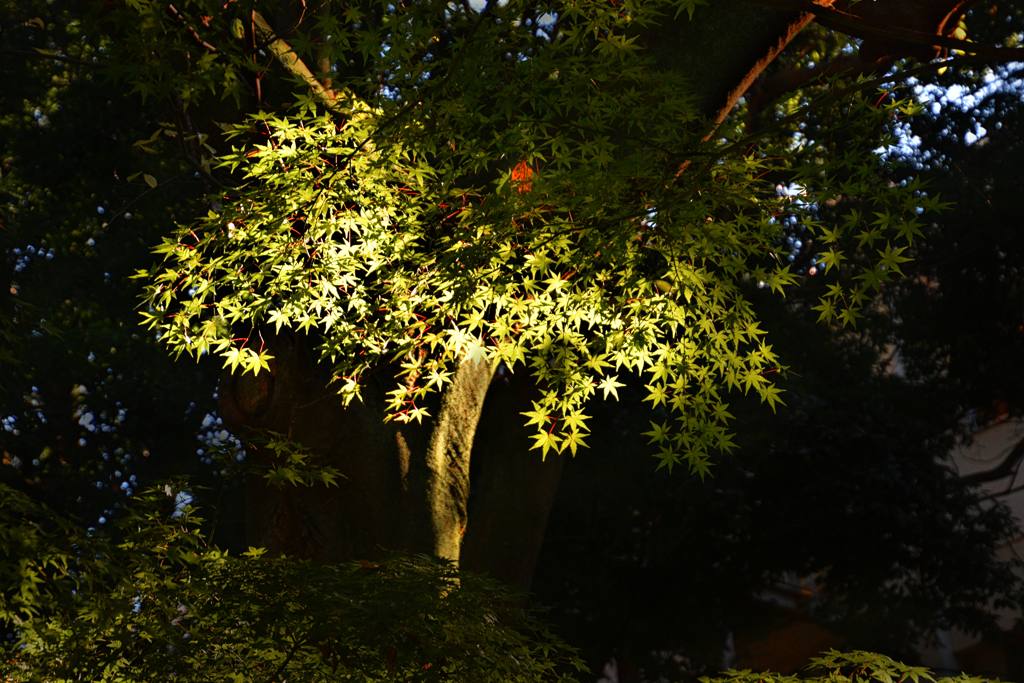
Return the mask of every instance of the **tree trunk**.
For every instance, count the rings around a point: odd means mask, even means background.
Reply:
[[[525,427],[522,413],[532,409],[531,401],[540,395],[524,370],[518,374],[500,376],[494,381],[488,394],[473,453],[474,497],[462,555],[462,566],[469,570],[490,575],[505,582],[529,587],[542,546],[548,518],[554,502],[563,467],[564,457],[551,453],[543,461],[538,450],[530,450],[532,429]]]
[[[311,358],[307,340],[299,335],[271,337],[271,351],[275,358],[269,373],[224,376],[219,394],[220,410],[230,428],[270,430],[287,436],[323,458],[323,464],[338,468],[346,478],[336,487],[271,487],[259,475],[246,476],[248,543],[277,552],[327,562],[372,558],[389,548],[458,560],[467,521],[470,453],[476,428],[493,371],[489,364],[465,361],[442,393],[429,406],[430,417],[419,423],[384,422],[386,395],[398,381],[388,367],[369,377],[363,387],[363,400],[345,408]],[[267,458],[257,450],[256,458]]]

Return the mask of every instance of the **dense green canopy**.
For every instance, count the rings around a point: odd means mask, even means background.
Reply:
[[[362,65],[349,76],[344,66],[330,74],[331,92],[300,92],[287,114],[264,110],[228,131],[242,145],[202,162],[237,174],[216,207],[161,247],[167,267],[153,274],[151,324],[177,352],[220,354],[232,369],[270,369],[271,351],[260,339],[259,326],[312,331],[344,397],[357,397],[362,376],[391,361],[402,364],[387,410],[392,419],[418,421],[427,414],[423,396],[444,387],[466,357],[530,373],[544,392],[528,414],[541,452],[576,450],[587,434],[585,403],[591,396],[614,397],[624,368],[644,373],[653,407],[668,405],[671,419],[655,422],[649,434],[666,466],[685,461],[693,472],[706,473],[709,453],[731,448],[723,389],[754,390],[773,407],[779,395],[766,376],[779,365],[740,287],[745,280],[762,281],[775,292],[796,281],[795,267],[774,244],[792,223],[811,231],[820,243],[819,268],[839,270],[848,236],[870,254],[863,273],[828,290],[821,303],[822,319],[854,323],[868,298],[907,260],[901,255],[921,231],[917,212],[940,207],[916,182],[893,189],[873,171],[874,123],[913,108],[905,101],[877,103],[876,89],[862,84],[827,96],[845,109],[833,132],[844,140],[841,152],[822,140],[773,148],[762,135],[747,136],[723,126],[713,133],[692,102],[684,75],[657,69],[637,47],[646,26],[694,6],[653,3],[593,6],[505,2],[479,13],[442,2],[357,8],[319,18],[315,34],[298,33],[289,48],[305,59]],[[240,60],[220,51],[193,58],[198,46],[184,41],[172,54],[195,62],[187,74],[168,76],[148,54],[158,35],[145,32],[125,36],[128,72],[143,95],[175,97],[186,117],[191,100],[207,89],[238,98]],[[198,5],[178,7],[187,22],[208,12],[206,43],[229,41],[235,14]],[[865,198],[825,225],[808,208],[838,198]],[[807,198],[796,204],[764,176],[799,185]],[[544,15],[558,19],[550,34],[540,21]],[[188,138],[186,130],[168,125],[167,134]],[[142,18],[159,11],[143,3]]]

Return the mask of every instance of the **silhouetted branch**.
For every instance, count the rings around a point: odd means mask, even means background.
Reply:
[[[964,476],[963,480],[970,484],[978,484],[996,481],[1014,474],[1015,469],[1024,458],[1024,439],[1021,439],[1013,448],[1003,461],[993,468]],[[1006,491],[1004,494],[994,494],[997,495],[1005,495]]]
[[[1003,61],[1010,61],[1024,59],[1024,48],[1002,48],[980,44],[935,33],[880,24],[855,15],[818,4],[809,0],[745,0],[753,4],[814,14],[817,22],[823,25],[858,37],[878,39],[893,44],[913,44],[934,47],[943,47],[975,55],[981,55]],[[958,3],[966,6],[972,3]]]
[[[53,60],[87,66],[93,68],[98,68],[102,65],[98,62],[92,62],[76,58],[41,52],[21,50],[4,49],[0,49],[0,54],[9,54],[41,59]]]

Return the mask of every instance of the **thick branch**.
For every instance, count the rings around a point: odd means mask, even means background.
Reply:
[[[337,114],[350,116],[357,113],[368,113],[370,110],[368,106],[357,98],[347,88],[340,91],[329,89],[321,83],[288,43],[278,37],[265,19],[255,10],[252,15],[255,28],[259,39],[287,70],[302,79],[318,99],[331,111]]]
[[[997,466],[981,472],[978,472],[962,477],[964,481],[970,484],[977,484],[986,483],[999,480],[1013,475],[1016,468],[1024,458],[1024,438],[1017,443],[1006,457]]]
[[[959,39],[938,33],[932,33],[902,26],[891,21],[883,24],[867,18],[815,3],[810,0],[745,0],[749,3],[779,9],[812,13],[818,23],[856,37],[879,40],[890,46],[918,45],[934,48],[937,54],[940,48],[954,49],[969,54],[981,55],[1003,61],[1012,61],[1024,58],[1024,48],[1000,48]],[[957,3],[954,12],[958,17],[974,0]]]
[[[644,29],[640,41],[661,68],[685,74],[697,99],[695,103],[702,113],[715,123],[721,122],[739,99],[763,71],[813,18],[808,12],[786,11],[770,7],[753,7],[742,0],[720,0],[705,7],[700,7],[691,20],[684,14]]]
[[[828,107],[857,92],[890,84],[897,78],[892,75],[886,74],[870,80],[857,82],[845,88],[833,89],[826,95],[788,116],[778,119],[733,143],[722,147],[709,156],[699,172],[699,176],[707,173],[710,168],[721,159],[733,153],[748,149],[765,135],[787,125],[797,123],[809,113]],[[932,64],[926,64],[900,72],[899,78],[906,79],[945,67],[954,68],[968,64],[980,63],[984,60],[978,56],[970,56],[951,59]]]

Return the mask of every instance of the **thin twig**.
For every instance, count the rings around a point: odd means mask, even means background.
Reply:
[[[182,114],[173,105],[171,109],[177,135],[177,139],[179,148],[179,152],[183,159],[199,173],[200,177],[210,184],[221,190],[230,189],[226,185],[222,183],[209,173],[203,165],[190,154],[189,154],[185,146],[186,136]]]
[[[87,66],[91,68],[100,68],[102,65],[98,62],[92,62],[76,58],[57,55],[48,53],[22,50],[0,49],[0,54],[8,54],[34,58],[39,59],[48,59]]]
[[[294,656],[301,648],[303,643],[297,639],[294,647],[288,652],[284,660],[269,679],[272,680],[277,680],[280,678],[281,674]]]

